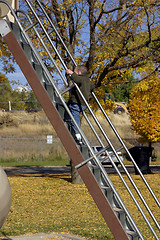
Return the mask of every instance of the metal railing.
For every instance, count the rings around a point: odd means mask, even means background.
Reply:
[[[66,65],[52,42],[50,37],[44,26],[41,22],[37,16],[37,14],[32,7],[30,1],[26,0],[25,1],[27,4],[35,18],[35,22],[32,22],[33,16],[28,18],[30,26],[23,29],[17,17],[16,18],[17,21],[26,38],[29,42],[31,46],[33,45],[25,32],[29,31],[34,30],[46,53],[63,80],[65,85],[67,86],[67,83],[62,73],[59,69],[55,62],[53,57],[50,53],[46,48],[46,45],[44,41],[44,36],[42,37],[44,33],[55,53],[58,57],[61,63],[63,70],[67,69]],[[92,130],[100,144],[104,149],[107,144],[112,148],[115,155],[124,169],[126,174],[138,195],[152,218],[152,219],[160,231],[160,227],[157,220],[155,218],[140,192],[137,186],[125,167],[118,155],[116,150],[108,138],[107,134],[106,134],[101,125],[92,111],[89,105],[85,100],[77,85],[74,82],[74,86],[76,87],[84,101],[89,111],[101,133],[103,137],[104,141],[100,140],[102,139],[97,132],[85,114],[84,115]],[[78,127],[69,110],[67,106],[59,89],[56,88],[53,80],[49,77],[50,80],[63,105],[73,120],[75,124],[82,136],[83,140],[88,148],[91,155],[91,157],[80,165],[76,166],[78,168],[90,161],[92,159],[95,163],[100,169],[107,182],[109,180],[107,175],[97,157],[93,151],[91,145],[83,131]],[[159,207],[160,205],[158,200],[145,179],[139,168],[130,154],[123,143],[117,132],[114,128],[106,114],[104,113],[98,100],[93,92],[93,96],[98,104],[104,115],[106,119],[120,141],[120,143],[127,152],[138,171],[142,179],[153,198]],[[149,227],[156,239],[158,239],[158,237],[147,218],[143,212],[140,206],[135,197],[130,190],[126,182],[113,161],[109,154],[107,150],[105,150],[108,158],[109,158],[112,164],[130,195],[131,195],[132,199],[141,213]],[[35,51],[35,53],[38,59],[46,73],[50,76],[50,74],[42,60]],[[118,199],[118,196],[115,189],[113,188],[114,192]],[[37,3],[41,8],[40,1],[36,0]],[[74,65],[77,64],[73,61]],[[36,30],[36,25],[38,26]],[[63,46],[65,44],[62,42]],[[34,47],[31,49],[34,50]],[[112,183],[109,184],[112,186]],[[125,206],[122,207],[125,208]],[[57,32],[56,33],[58,36]]]

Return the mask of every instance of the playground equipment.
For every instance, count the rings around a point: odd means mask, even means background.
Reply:
[[[9,182],[6,174],[2,168],[1,166],[0,168],[0,228],[1,228],[9,212],[11,203],[11,190]]]
[[[0,18],[4,18],[10,20],[8,21],[14,22],[15,20],[15,19],[11,13],[10,14],[10,9],[8,7],[5,3],[1,2],[0,5]],[[10,4],[13,9],[18,9],[19,4],[19,0],[8,0],[5,2],[8,2]]]
[[[112,130],[119,145],[112,143],[89,105],[86,101],[77,84],[73,82],[73,86],[69,86],[65,76],[65,71],[67,67],[65,62],[60,55],[58,50],[54,43],[54,39],[59,39],[61,46],[66,51],[65,60],[67,54],[76,67],[76,63],[70,53],[59,33],[39,0],[32,1],[24,0],[25,8],[25,12],[21,9],[14,11],[7,1],[6,4],[10,10],[15,19],[16,24],[1,19],[0,26],[0,33],[16,60],[52,125],[65,148],[69,156],[95,202],[116,240],[142,240],[147,239],[138,227],[138,219],[132,216],[132,211],[129,212],[128,207],[131,203],[137,208],[138,216],[142,216],[143,225],[147,226],[151,236],[159,240],[159,235],[160,227],[158,222],[133,179],[123,162],[118,155],[118,151],[122,150],[128,155],[139,174],[149,196],[154,201],[158,212],[160,204],[157,198],[121,138],[97,98],[94,92],[91,93],[100,110],[104,116],[106,123]],[[92,144],[86,136],[86,133],[79,128],[70,111],[65,101],[64,96],[74,85],[83,99],[92,118],[98,128],[95,128],[85,112],[82,113],[88,125],[87,132],[92,131],[97,141],[96,144],[102,146],[102,149],[96,154],[92,148]],[[128,195],[130,196],[130,200],[124,205],[124,194],[120,194],[113,183],[110,176],[106,172],[102,163],[105,159],[109,159]],[[66,111],[78,129],[83,141],[83,145],[78,145],[69,123],[67,125],[64,121],[64,112]],[[124,173],[122,175],[109,153],[109,149],[113,150],[114,155],[123,169]],[[101,161],[98,157],[102,152],[106,152],[106,157]],[[58,57],[60,66],[55,61]],[[60,79],[61,84],[57,84],[57,79]],[[39,18],[39,12],[43,15],[42,18]],[[43,51],[43,59],[39,52]],[[37,40],[38,48],[36,47],[35,39]],[[53,72],[50,71],[52,65]],[[6,1],[0,0],[1,3]],[[47,58],[47,65],[45,61]]]
[[[9,211],[11,204],[11,189],[7,176],[4,171],[2,167],[0,165],[0,228],[1,228],[6,219],[9,212]],[[12,19],[13,21],[13,16],[12,16],[9,14],[10,10],[6,4],[2,2],[0,2],[0,18],[6,18],[8,14],[8,19]],[[6,1],[11,5],[14,6],[12,3],[16,1],[10,0]]]
[[[1,2],[0,5],[0,18],[2,18],[6,17],[9,12],[9,9],[6,4],[5,4]],[[12,4],[12,0],[8,0],[7,2],[11,5]]]

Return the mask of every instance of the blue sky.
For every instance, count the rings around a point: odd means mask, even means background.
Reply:
[[[14,81],[20,84],[16,84],[12,85],[11,83],[12,88],[14,89],[18,87],[19,86],[25,86],[27,83],[27,81],[18,65],[16,63],[15,65],[16,71],[13,73],[11,73],[5,74],[8,79],[10,82]],[[1,65],[0,67],[0,72],[4,73],[1,71]]]

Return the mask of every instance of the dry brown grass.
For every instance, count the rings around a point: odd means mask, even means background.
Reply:
[[[3,122],[1,126],[0,137],[33,137],[42,137],[47,135],[48,134],[56,135],[55,131],[54,130],[43,111],[35,113],[28,113],[24,111],[23,112],[19,111],[9,113],[5,112],[0,112],[0,118],[1,122]],[[125,114],[120,116],[112,113],[109,116],[114,125],[118,131],[122,138],[137,138],[137,136],[133,134],[133,132],[131,129],[131,124],[128,115]],[[96,115],[99,121],[108,135],[112,138],[112,134],[114,136],[109,126],[102,116],[97,111]],[[84,119],[82,121],[82,127],[86,133],[87,133],[89,138],[91,138],[95,136],[90,132],[92,131],[88,131],[88,125]],[[92,118],[90,116],[89,118],[94,126],[96,126]],[[13,124],[9,124],[10,121]],[[126,137],[126,133],[127,131],[127,135]],[[7,121],[8,118],[8,123]]]
[[[54,130],[43,111],[38,112],[34,112],[28,113],[24,111],[17,111],[9,113],[5,112],[0,112],[0,138],[46,138],[47,135],[52,135],[54,138],[57,137],[55,130]],[[132,126],[129,117],[130,116],[126,114],[120,115],[110,113],[109,116],[110,119],[116,129],[118,133],[124,141],[127,147],[130,148],[136,145],[140,145],[139,136],[135,135],[132,129]],[[111,129],[108,123],[99,111],[95,113],[104,130],[111,141],[116,145],[119,143],[115,143],[115,133]],[[95,138],[95,137],[89,127],[84,118],[82,118],[82,128],[86,135],[90,139]],[[154,144],[156,155],[159,156],[160,154],[160,148],[159,143]],[[99,135],[100,131],[97,127],[91,116],[89,114],[89,119],[94,126]]]
[[[54,130],[43,111],[36,113],[31,113],[16,111],[18,112],[13,112],[9,113],[5,112],[0,114],[0,119],[4,119],[9,118],[7,119],[12,119],[12,125],[7,125],[6,121],[5,123],[1,125],[0,138],[4,137],[25,138],[32,138],[32,137],[36,138],[45,137],[50,134],[54,136],[56,136],[56,134]]]
[[[125,143],[129,149],[130,148],[138,144],[137,142],[139,138],[139,136],[135,135],[132,129],[132,126],[129,117],[129,115],[125,114],[121,115],[117,115],[113,113],[109,113],[108,115],[114,127],[120,136],[125,142]],[[119,147],[119,141],[117,141],[117,138],[114,132],[108,123],[108,121],[104,118],[100,112],[96,112],[95,114],[97,118],[108,137],[111,141],[111,142],[115,144],[115,147]],[[83,117],[82,123],[82,127],[88,138],[95,138],[95,137],[90,130],[89,132],[88,122],[87,124],[85,120]],[[92,117],[89,116],[89,118],[91,122],[100,136],[101,136],[101,139],[103,139],[103,137],[100,132],[100,131],[96,126],[95,122],[93,121]]]

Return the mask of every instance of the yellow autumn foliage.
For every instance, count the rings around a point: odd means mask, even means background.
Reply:
[[[0,72],[0,82],[5,82],[7,79],[4,74],[1,74]]]
[[[140,135],[146,140],[149,142],[159,142],[160,140],[160,78],[157,76],[153,76],[148,79],[137,84],[134,88],[131,93],[130,99],[130,103],[129,107],[130,111],[131,121],[135,131],[135,133]]]
[[[36,176],[9,176],[9,181],[11,185],[12,193],[12,205],[7,219],[0,232],[0,238],[4,239],[4,234],[7,235],[7,239],[12,239],[8,236],[33,235],[36,233],[40,233],[63,232],[81,236],[82,238],[96,240],[113,240],[114,238],[97,208],[85,185],[73,185],[70,181],[70,175],[61,175],[48,175]],[[154,239],[152,235],[140,214],[123,185],[116,174],[114,174],[109,176],[122,198],[129,211],[132,215],[136,222],[145,239],[149,240]],[[157,206],[150,196],[139,176],[133,174],[133,178],[149,205],[153,214],[155,215],[156,219],[159,219],[159,212]],[[154,182],[153,179],[153,175],[148,175],[145,177],[158,199],[160,196],[160,192],[157,186],[159,182],[159,174],[154,174]]]
[[[112,111],[114,108],[115,103],[110,99],[106,100],[105,98],[106,92],[104,87],[102,86],[100,87],[96,89],[95,89],[94,93],[95,91],[96,96],[98,99],[100,103],[106,112],[108,111]],[[97,110],[98,109],[98,105],[96,104],[94,99],[92,97],[90,103],[90,104],[93,110]]]

